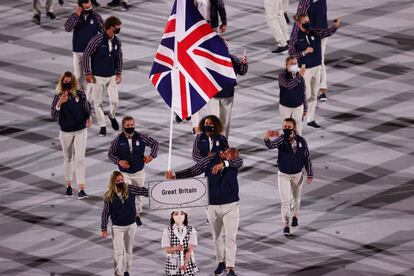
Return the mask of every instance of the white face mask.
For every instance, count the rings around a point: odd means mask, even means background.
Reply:
[[[185,219],[185,215],[181,213],[180,213],[176,215],[173,215],[173,219],[176,225],[177,224],[179,226],[183,225]]]
[[[293,64],[295,65],[289,65],[287,69],[288,69],[288,71],[292,73],[296,73],[299,72],[299,68],[298,64]]]

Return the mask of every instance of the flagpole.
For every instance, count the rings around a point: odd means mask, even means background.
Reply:
[[[170,124],[170,128],[169,145],[168,162],[168,167],[167,169],[168,171],[171,170],[171,166],[172,148],[172,144],[173,130],[173,126],[174,110],[171,103],[171,107]]]

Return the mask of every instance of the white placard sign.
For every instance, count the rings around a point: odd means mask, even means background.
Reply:
[[[190,178],[186,179],[153,181],[148,182],[149,186],[149,205],[150,209],[168,209],[190,207],[198,207],[207,206],[209,201],[208,198],[208,191],[207,178]]]

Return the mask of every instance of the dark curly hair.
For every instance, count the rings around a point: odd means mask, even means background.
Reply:
[[[201,132],[205,132],[205,127],[204,125],[206,120],[209,119],[213,122],[214,126],[214,129],[213,136],[216,136],[221,135],[222,131],[223,133],[224,128],[220,120],[217,116],[213,115],[207,115],[200,120],[199,125],[199,129]]]

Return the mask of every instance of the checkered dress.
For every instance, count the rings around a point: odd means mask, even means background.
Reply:
[[[180,253],[175,253],[173,254],[167,254],[165,266],[165,272],[167,276],[190,276],[195,275],[198,269],[192,256],[189,261],[186,271],[183,273],[180,269]],[[173,228],[168,226],[168,231],[170,238],[170,245],[171,247],[180,245],[180,241],[173,232]],[[187,226],[187,233],[183,241],[184,247],[184,251],[187,251],[189,246],[189,240],[193,229],[191,226]]]

